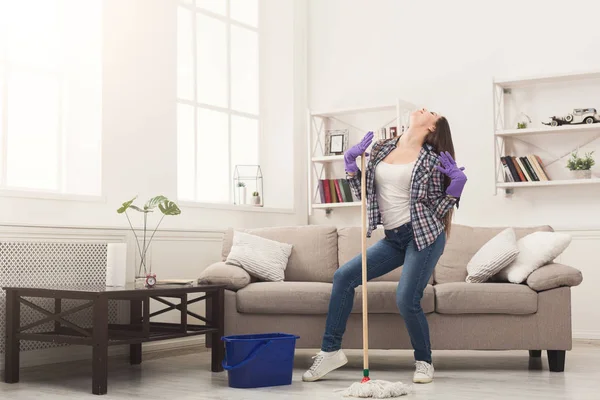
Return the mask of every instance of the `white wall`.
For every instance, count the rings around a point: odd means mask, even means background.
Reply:
[[[573,291],[574,308],[592,312],[596,322],[580,311],[574,313],[574,331],[586,337],[600,337],[600,315],[590,307],[600,299],[593,285],[600,276],[594,267],[599,257],[600,203],[600,186],[518,190],[512,198],[494,194],[492,79],[497,78],[594,70],[600,70],[600,57],[595,13],[585,11],[595,9],[597,2],[590,0],[574,1],[506,1],[493,3],[471,0],[418,2],[403,0],[360,0],[349,3],[343,0],[310,0],[309,5],[309,106],[313,109],[326,109],[395,102],[395,98],[400,97],[445,114],[451,125],[458,161],[465,166],[469,180],[454,222],[483,226],[550,224],[558,229],[574,231],[578,251],[566,253],[564,259],[584,271],[585,283]],[[310,219],[311,223],[327,223],[339,225],[359,225],[358,209],[336,210],[329,219],[318,209]],[[600,108],[600,97],[596,96],[598,103],[580,106]]]

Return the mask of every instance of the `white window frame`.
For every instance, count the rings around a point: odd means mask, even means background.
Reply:
[[[262,6],[262,2],[258,0],[258,19],[256,27],[244,23],[231,18],[230,1],[226,0],[226,14],[222,15],[195,5],[187,3],[183,0],[179,0],[178,5],[192,12],[192,34],[193,70],[193,100],[181,99],[177,93],[177,104],[193,106],[194,114],[194,200],[184,199],[183,203],[200,204],[231,204],[234,197],[232,159],[231,155],[232,143],[232,116],[238,116],[256,120],[258,127],[258,159],[260,165],[261,134],[262,130],[261,117],[262,106],[261,87],[262,69],[261,22],[260,13]],[[198,187],[198,153],[197,149],[198,139],[198,110],[202,108],[227,114],[228,124],[228,163],[229,195],[227,203],[209,202],[197,199]],[[227,66],[227,108],[198,102],[197,72],[197,24],[196,13],[216,19],[226,24]],[[259,74],[258,95],[258,113],[256,114],[233,110],[231,104],[231,29],[232,25],[256,32],[258,45]]]

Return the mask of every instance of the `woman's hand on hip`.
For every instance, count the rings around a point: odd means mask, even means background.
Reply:
[[[449,195],[458,198],[460,197],[468,178],[464,172],[465,167],[458,167],[456,162],[449,152],[441,152],[439,158],[441,165],[437,165],[434,167],[450,178],[451,182],[445,192]]]
[[[371,144],[374,136],[374,132],[369,131],[363,138],[359,143],[353,146],[345,152],[344,157],[345,166],[345,170],[350,173],[355,173],[358,171],[358,167],[356,164],[356,159],[365,152]]]

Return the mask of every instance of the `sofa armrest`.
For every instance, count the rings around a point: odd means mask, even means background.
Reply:
[[[576,286],[580,284],[583,278],[581,271],[575,268],[561,264],[553,263],[541,267],[531,273],[527,279],[527,285],[532,289],[538,292],[564,286]]]
[[[226,289],[236,291],[245,287],[251,282],[251,277],[245,270],[238,266],[227,264],[224,262],[218,262],[211,265],[201,272],[200,276],[198,279],[198,283],[205,284],[218,284],[225,285]]]

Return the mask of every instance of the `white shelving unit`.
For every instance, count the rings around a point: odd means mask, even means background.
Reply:
[[[398,99],[395,104],[389,104],[340,109],[308,111],[308,196],[308,212],[311,216],[314,209],[323,209],[328,214],[335,209],[342,209],[356,207],[360,207],[361,203],[357,201],[341,203],[320,203],[320,196],[318,184],[320,179],[334,179],[344,178],[343,174],[339,173],[335,177],[336,171],[343,171],[343,155],[325,155],[325,131],[335,124],[337,129],[341,127],[350,131],[349,147],[356,143],[355,139],[362,136],[370,130],[377,132],[384,127],[393,126],[400,127],[402,113],[413,110],[417,107],[409,102]],[[352,117],[370,115],[374,115],[382,119],[364,126],[358,126],[352,122],[348,122]]]
[[[498,189],[503,189],[507,195],[513,193],[514,189],[525,188],[584,185],[592,185],[600,183],[600,178],[584,179],[567,179],[533,182],[504,182],[504,170],[499,157],[506,155],[507,142],[515,139],[526,143],[528,137],[544,135],[570,135],[574,137],[581,134],[586,134],[591,138],[588,143],[600,138],[600,123],[590,124],[566,125],[555,127],[547,126],[539,128],[515,129],[505,129],[505,101],[511,94],[513,89],[532,87],[537,85],[560,84],[561,85],[589,80],[600,80],[600,71],[568,74],[548,75],[515,79],[493,80],[494,144],[495,182],[496,194]],[[579,146],[574,145],[569,151],[576,150]]]

